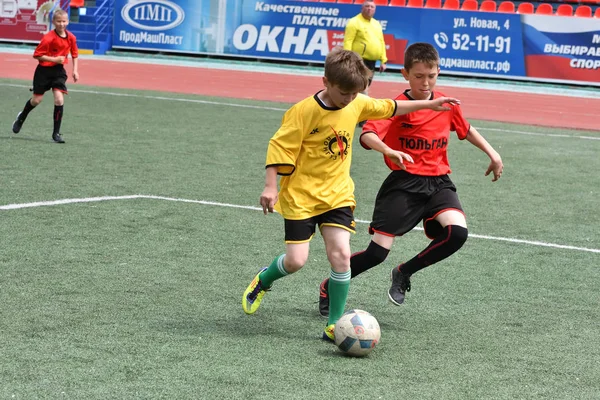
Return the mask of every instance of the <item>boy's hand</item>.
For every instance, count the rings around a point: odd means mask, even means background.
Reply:
[[[484,176],[488,176],[492,171],[493,173],[493,177],[492,182],[496,181],[501,177],[503,169],[503,164],[501,159],[499,155],[498,156],[498,157],[492,159]]]
[[[79,79],[79,73],[77,71],[73,71],[73,76],[72,74],[74,82],[77,82]]]
[[[459,105],[461,101],[455,98],[447,97],[441,97],[431,101],[431,109],[435,110],[436,111],[447,111],[451,109],[452,108],[447,105],[443,105],[447,103],[451,105]]]
[[[399,151],[395,150],[391,150],[385,154],[389,159],[397,165],[403,170],[406,170],[406,166],[404,164],[404,160],[408,161],[406,162],[414,163],[414,161],[410,155],[406,153]]]
[[[64,64],[65,58],[65,56],[58,56],[54,58],[56,59],[55,60],[54,62],[58,64]]]
[[[278,192],[276,188],[265,187],[259,201],[263,209],[263,212],[266,216],[268,212],[273,214],[274,210],[273,208],[278,199]]]

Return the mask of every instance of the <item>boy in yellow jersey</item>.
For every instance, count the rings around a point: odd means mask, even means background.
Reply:
[[[276,211],[284,217],[286,250],[284,254],[277,256],[267,268],[261,269],[244,292],[242,302],[243,309],[248,315],[256,312],[266,291],[270,289],[274,281],[297,271],[307,262],[310,242],[318,225],[325,244],[327,256],[331,265],[329,289],[330,311],[323,339],[333,342],[335,322],[343,315],[350,282],[350,234],[355,232],[353,213],[356,204],[354,196],[354,184],[350,176],[353,136],[358,120],[381,119],[426,108],[441,111],[450,110],[444,103],[459,104],[457,99],[442,97],[432,100],[406,102],[402,101],[374,99],[359,93],[368,85],[369,71],[358,54],[347,50],[335,49],[326,57],[323,81],[325,89],[291,107],[284,115],[281,126],[269,142],[266,160],[266,177],[264,189],[260,197],[260,203],[265,214]],[[391,150],[386,156],[401,164],[404,153]],[[278,190],[277,174],[282,176]]]

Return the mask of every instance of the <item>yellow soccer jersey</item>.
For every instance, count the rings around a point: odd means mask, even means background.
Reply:
[[[376,61],[380,60],[383,63],[387,63],[386,47],[381,24],[373,18],[366,20],[360,13],[349,20],[345,29],[343,48],[357,53],[363,58],[367,60]]]
[[[386,119],[396,113],[396,103],[392,100],[379,100],[360,94],[348,105],[342,109],[326,106],[316,94],[292,106],[284,115],[281,126],[269,143],[266,160],[266,166],[276,166],[281,177],[278,203],[275,204],[275,210],[289,220],[300,220],[319,215],[332,209],[348,206],[355,208],[354,184],[350,176],[350,168],[352,156],[352,143],[357,122],[369,119]]]

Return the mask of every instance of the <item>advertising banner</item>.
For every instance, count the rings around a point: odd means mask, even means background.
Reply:
[[[48,32],[49,28],[49,16],[52,9],[58,4],[58,0],[0,0],[0,40],[6,41],[29,42],[39,42],[44,34]]]
[[[556,23],[556,17],[549,16],[523,15],[525,51],[526,76],[530,77],[545,78],[556,80],[583,81],[600,83],[600,20],[581,18],[562,18],[560,24]]]
[[[332,48],[343,44],[344,28],[349,19],[360,13],[360,5],[276,0],[262,1],[250,0],[116,0],[113,47],[181,52],[321,63]],[[411,43],[424,41],[434,44],[440,53],[441,66],[444,71],[460,75],[523,78],[598,81],[598,77],[588,77],[599,73],[600,69],[594,63],[596,53],[588,49],[585,56],[578,55],[575,62],[584,66],[573,74],[545,71],[537,56],[565,57],[575,42],[592,49],[600,22],[591,18],[588,28],[583,29],[576,18],[525,16],[515,14],[455,11],[434,9],[378,6],[375,16],[383,26],[389,67],[400,68],[403,63],[404,49]],[[584,72],[586,66],[592,66],[588,73]],[[552,22],[544,22],[544,18],[551,18]]]

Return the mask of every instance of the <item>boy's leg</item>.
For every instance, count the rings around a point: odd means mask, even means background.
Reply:
[[[407,262],[392,270],[392,284],[388,293],[390,301],[397,305],[404,303],[405,293],[410,290],[410,278],[413,274],[426,267],[441,261],[453,254],[461,248],[466,241],[468,236],[468,231],[465,218],[461,211],[454,210],[448,210],[438,215],[435,219],[440,227],[440,232],[429,245],[424,250]]]
[[[331,265],[330,279],[328,287],[329,297],[329,305],[330,309],[329,316],[324,338],[333,339],[333,327],[338,319],[343,315],[349,290],[351,273],[350,270],[350,231],[337,227],[324,225],[321,230],[325,243],[328,259]]]
[[[371,224],[368,231],[373,235],[371,242],[365,251],[353,254],[351,258],[351,277],[353,278],[381,263],[387,258],[396,236],[400,236],[411,230],[421,221],[424,209],[423,196],[418,193],[413,193],[405,190],[407,187],[413,189],[422,185],[420,177],[413,177],[403,171],[392,171],[382,184],[377,195]],[[328,306],[328,281],[324,280],[320,285],[319,298],[319,311],[322,316],[327,316],[329,311]]]
[[[48,68],[38,65],[35,71],[33,81],[33,95],[31,99],[27,101],[22,111],[18,114],[13,126],[13,132],[18,133],[31,110],[41,103],[44,93],[52,88],[52,71]]]
[[[60,129],[62,121],[63,116],[64,104],[64,96],[62,91],[54,89],[53,91],[54,99],[53,125],[53,131],[52,136],[53,140],[57,143],[65,143],[60,133]]]
[[[295,244],[286,244],[286,254],[278,255],[267,268],[263,268],[254,278],[243,294],[242,304],[244,311],[248,314],[252,314],[256,312],[259,307],[263,297],[267,290],[269,290],[274,281],[297,271],[305,264],[308,258],[309,248],[309,242]]]
[[[364,272],[380,264],[386,259],[393,244],[394,238],[376,233],[366,250],[352,254],[350,259],[351,275],[351,279]],[[320,284],[319,311],[321,315],[327,317],[329,314],[329,300],[328,293],[329,277]]]
[[[351,258],[351,277],[353,278],[385,261],[394,241],[394,237],[380,234],[381,233],[375,233],[367,249],[361,252],[354,253]]]
[[[19,133],[28,115],[41,101],[44,95],[34,95],[31,99],[27,100],[22,111],[18,113],[16,119],[13,123],[12,128],[13,133]]]
[[[302,220],[284,220],[285,231],[286,253],[275,258],[270,266],[260,271],[255,277],[244,293],[242,303],[244,311],[248,314],[253,314],[258,308],[266,290],[268,290],[274,281],[299,270],[307,262],[310,245],[310,241],[315,233],[316,225],[316,218],[309,218]]]

